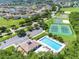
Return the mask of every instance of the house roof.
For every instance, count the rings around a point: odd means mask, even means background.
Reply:
[[[19,45],[19,47],[23,49],[24,51],[28,53],[30,51],[39,45],[36,41],[32,40],[28,40],[24,42]]]

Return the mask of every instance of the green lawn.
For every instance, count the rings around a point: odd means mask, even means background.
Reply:
[[[76,40],[76,35],[72,27],[72,25],[70,25],[72,31],[72,35],[67,36],[63,35],[58,35],[61,36],[64,40],[64,41],[68,42],[70,45],[70,41],[71,42]]]
[[[44,36],[47,35],[44,31],[42,34],[41,32],[41,34],[37,36],[32,38],[32,39],[37,40],[38,40]]]
[[[71,35],[65,35],[57,33],[52,33],[53,35],[57,35],[63,38],[64,41],[69,43],[75,40],[76,40],[76,35],[71,25],[69,25],[71,29],[72,33]]]
[[[10,28],[12,24],[13,25],[17,25],[15,26],[19,27],[19,22],[24,21],[24,19],[20,19],[16,20],[10,19],[7,20],[2,17],[0,17],[0,27],[3,26],[7,27],[5,28]],[[2,37],[0,37],[0,42],[8,39],[16,35],[17,34],[14,34],[10,35],[6,35]],[[26,31],[28,30],[26,29],[25,29]]]
[[[64,41],[68,42],[68,43],[73,41],[76,40],[76,36],[74,31],[71,25],[70,24],[71,29],[73,33],[73,34],[68,36],[64,35],[57,35],[60,36],[64,39]],[[52,24],[53,24],[55,19],[50,19],[44,22],[47,24],[48,24],[49,28],[51,25]],[[49,32],[49,29],[48,30]]]
[[[72,35],[67,36],[63,35],[58,35],[60,36],[64,39],[63,40],[69,44],[71,44],[69,43],[76,40],[76,35],[74,34]]]
[[[48,25],[48,27],[52,26],[50,25],[53,24],[53,19],[51,18],[49,19],[47,21],[47,18],[44,22]],[[42,33],[41,34],[37,36],[32,38],[32,39],[37,40],[41,38],[46,35],[48,35],[44,32]],[[48,29],[45,31],[48,31],[49,27]]]
[[[11,19],[7,20],[3,18],[0,18],[0,26],[6,26],[8,28],[12,25],[14,25],[19,26],[19,22],[24,21],[24,19],[20,19],[16,20]]]
[[[5,49],[8,53],[12,53],[14,51],[15,47],[13,46],[11,46]]]
[[[75,12],[79,12],[79,8],[78,7],[74,8],[76,7],[73,7],[69,8],[61,8],[61,11],[66,11]]]
[[[45,21],[45,22],[48,26],[49,28],[51,24],[53,24],[54,19],[53,21],[53,18],[50,18],[50,19]]]
[[[6,35],[2,37],[0,37],[0,42],[1,42],[8,39],[13,37],[17,35],[15,34],[11,34],[13,35]]]

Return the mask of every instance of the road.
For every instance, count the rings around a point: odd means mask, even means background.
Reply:
[[[4,42],[0,42],[3,44],[0,46],[0,49],[3,49],[14,44],[18,44],[27,40],[28,39],[30,39],[26,36],[24,37],[20,37],[16,36],[14,37],[9,39]],[[5,44],[5,42],[6,42],[6,43]]]
[[[32,38],[33,36],[37,35],[43,31],[43,29],[41,28],[38,30],[33,30],[32,32],[28,31],[26,33],[28,34],[24,37],[20,37],[16,36],[2,42],[0,42],[1,44],[0,49],[4,49],[14,44],[19,44],[29,39],[29,37],[27,36],[29,33]]]

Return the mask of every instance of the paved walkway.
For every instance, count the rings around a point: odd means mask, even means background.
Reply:
[[[28,31],[27,34],[28,35],[29,33],[31,38],[32,37],[39,34],[39,33],[43,32],[43,29],[41,28],[38,30],[33,30],[32,32]]]
[[[11,27],[10,30],[14,35],[15,33],[15,32]]]

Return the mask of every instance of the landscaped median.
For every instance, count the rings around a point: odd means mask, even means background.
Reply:
[[[33,37],[32,38],[32,39],[37,40],[46,35],[48,34],[44,31],[39,34]]]
[[[7,35],[0,37],[0,42],[1,42],[8,39],[13,37],[17,35],[15,34],[11,34],[13,35]]]
[[[50,26],[53,22],[53,18],[51,18],[47,20],[46,18],[45,22],[48,26],[49,28]]]

